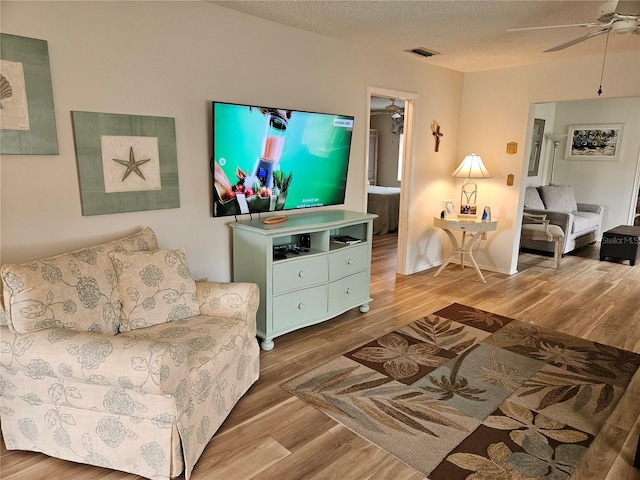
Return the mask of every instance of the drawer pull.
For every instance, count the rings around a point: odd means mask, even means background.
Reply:
[[[354,262],[352,258],[350,258],[347,260],[347,264],[349,265],[352,265]]]
[[[352,290],[350,289],[352,288],[347,288],[346,290],[346,294],[350,294]]]
[[[305,304],[303,303],[299,303],[298,305],[298,309],[300,310],[304,310],[305,308]]]
[[[298,275],[301,279],[302,278],[306,276],[306,272],[304,271],[299,271]]]

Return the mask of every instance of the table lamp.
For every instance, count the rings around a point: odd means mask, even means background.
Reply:
[[[474,179],[479,178],[491,178],[492,176],[486,168],[480,156],[473,152],[465,157],[459,166],[449,175],[460,178],[465,178],[462,188],[461,197],[460,214],[476,216],[476,205],[477,185]]]

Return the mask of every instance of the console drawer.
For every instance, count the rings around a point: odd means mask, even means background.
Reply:
[[[276,331],[307,324],[314,319],[327,315],[327,285],[321,285],[319,286],[293,292],[278,296],[273,298],[273,329]]]
[[[273,265],[272,279],[273,291],[274,295],[326,282],[328,278],[328,268],[326,256],[318,256],[298,259],[284,262]]]
[[[368,302],[368,298],[369,286],[367,280],[367,272],[363,271],[334,282],[329,284],[329,303],[332,311],[342,311]]]
[[[329,281],[333,281],[366,269],[369,267],[370,263],[367,244],[359,244],[354,246],[346,247],[333,251],[329,256]]]

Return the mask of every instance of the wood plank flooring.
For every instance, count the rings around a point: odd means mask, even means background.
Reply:
[[[354,309],[328,322],[301,330],[275,339],[275,350],[261,353],[261,378],[241,400],[208,446],[192,473],[192,480],[294,480],[298,479],[385,480],[420,480],[424,477],[383,451],[283,390],[280,385],[291,378],[359,345],[454,302],[460,303],[640,353],[640,266],[630,267],[628,263],[602,262],[598,260],[598,244],[564,257],[559,270],[553,269],[553,258],[527,253],[520,254],[519,273],[511,276],[485,271],[486,285],[479,282],[473,269],[451,264],[435,279],[433,269],[409,276],[396,276],[396,236],[392,234],[374,238],[371,293],[373,300],[370,311],[365,315]],[[590,450],[591,454],[571,480],[640,480],[640,472],[631,467],[640,429],[640,374],[636,376],[625,396]],[[38,453],[6,450],[1,441],[0,478],[7,480],[49,480],[53,479],[104,480],[136,480],[138,476],[54,459]]]

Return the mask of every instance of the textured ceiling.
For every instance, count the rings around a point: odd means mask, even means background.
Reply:
[[[547,49],[584,35],[599,28],[572,27],[507,33],[507,28],[515,28],[595,22],[602,1],[537,1],[515,0],[484,1],[480,0],[425,0],[421,1],[403,0],[368,1],[350,0],[284,0],[252,1],[234,0],[210,1],[222,6],[289,26],[353,42],[411,57],[419,61],[463,72],[470,72],[544,62],[549,60],[604,55],[606,35],[601,35],[558,52],[542,53]],[[635,51],[640,55],[640,35],[611,33],[607,53]],[[417,46],[441,53],[426,59],[404,52]],[[623,2],[637,9],[639,2]]]

